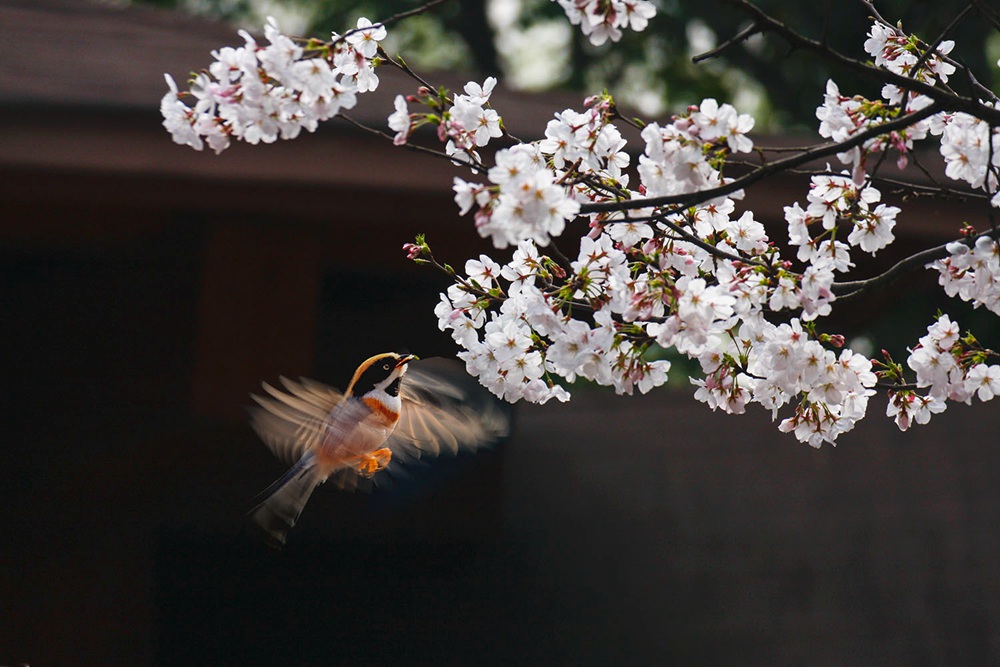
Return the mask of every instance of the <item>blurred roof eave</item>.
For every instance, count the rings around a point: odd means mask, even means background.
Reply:
[[[218,21],[155,8],[89,0],[0,0],[0,171],[8,173],[77,174],[172,179],[208,187],[232,182],[252,187],[279,185],[324,191],[436,193],[447,198],[452,177],[469,175],[447,162],[397,148],[338,119],[321,124],[316,134],[265,146],[234,145],[220,156],[205,155],[174,144],[160,125],[159,103],[167,88],[163,75],[169,72],[182,88],[190,72],[209,66],[213,49],[243,43],[235,27]],[[506,128],[524,141],[538,138],[556,110],[582,107],[582,95],[562,92],[526,93],[509,90],[500,85],[490,101],[503,115]],[[390,65],[379,68],[380,88],[361,96],[350,117],[370,127],[384,129],[396,94],[416,91],[417,83]],[[778,174],[747,193],[747,203],[764,219],[783,220],[782,205],[805,198],[804,176]],[[924,214],[908,225],[908,234],[941,238],[955,233],[939,221],[981,216],[975,204],[927,201]],[[454,72],[429,75],[432,83],[459,90],[470,77]],[[799,137],[755,137],[756,143],[776,146],[803,143]],[[622,127],[633,148],[640,145],[632,128]]]
[[[156,8],[85,0],[0,0],[0,150],[0,168],[57,172],[119,172],[157,176],[320,186],[371,187],[375,173],[380,187],[422,191],[449,183],[456,170],[446,160],[432,160],[394,147],[336,119],[320,125],[317,136],[260,147],[235,145],[219,157],[210,157],[173,144],[160,125],[159,103],[167,88],[163,73],[169,73],[182,89],[190,73],[209,66],[213,49],[244,43],[233,25]],[[503,110],[506,124],[521,133],[540,133],[555,109],[581,105],[580,96],[561,93],[540,95],[506,90],[501,85],[494,94],[495,106]],[[382,83],[377,90],[361,96],[350,117],[370,127],[385,129],[395,94],[415,91],[417,84],[398,70],[386,65],[378,70]],[[459,90],[468,79],[459,73],[434,73],[432,82]]]

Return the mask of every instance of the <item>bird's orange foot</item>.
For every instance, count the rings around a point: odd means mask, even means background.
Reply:
[[[386,448],[381,448],[362,458],[358,466],[358,472],[363,476],[369,478],[387,466],[391,459],[392,453],[390,449]]]

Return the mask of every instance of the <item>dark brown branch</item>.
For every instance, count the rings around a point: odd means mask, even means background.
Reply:
[[[402,148],[415,152],[426,154],[455,163],[459,163],[463,166],[467,167],[474,173],[484,173],[489,169],[484,165],[465,161],[453,156],[447,155],[446,153],[407,142],[401,145]],[[366,125],[344,114],[338,114],[336,117],[363,131],[392,141],[395,137],[383,131]]]
[[[860,0],[861,4],[866,7],[871,17],[886,25],[892,25],[885,18],[881,16],[872,3],[868,0]]]
[[[375,28],[388,26],[401,20],[424,13],[436,6],[450,0],[432,0],[421,6],[407,11],[395,14],[366,28],[356,28],[349,30],[332,41],[328,46],[332,47],[343,41],[349,36],[358,32]]]
[[[874,385],[877,389],[887,389],[891,391],[915,391],[920,387],[915,383],[899,383],[879,381]]]
[[[936,104],[932,104],[927,107],[897,119],[871,127],[840,143],[823,144],[805,152],[766,164],[747,174],[723,185],[691,193],[613,202],[602,202],[582,205],[580,211],[583,214],[667,206],[688,206],[729,194],[770,176],[821,158],[844,152],[873,138],[905,128],[941,111],[941,107]]]
[[[900,261],[881,274],[872,278],[862,280],[833,283],[831,290],[838,295],[837,303],[859,297],[880,287],[890,284],[912,270],[922,266],[928,262],[945,257],[949,254],[947,246],[954,242],[950,242],[924,250]],[[961,241],[971,247],[978,238],[985,237],[997,238],[997,231],[992,230]]]
[[[1000,125],[1000,110],[983,104],[974,99],[960,96],[948,90],[909,78],[847,56],[820,42],[802,35],[769,15],[748,0],[721,0],[727,4],[733,5],[749,14],[762,32],[772,32],[782,37],[793,47],[815,53],[825,59],[845,68],[881,82],[893,84],[905,90],[926,95],[940,104],[944,110],[963,111],[983,120]]]
[[[994,29],[1000,31],[1000,13],[995,12],[982,0],[972,0],[972,4],[974,5],[981,15],[985,17],[992,25]]]
[[[910,76],[915,77],[927,61],[935,52],[938,47],[945,38],[965,17],[974,7],[971,3],[961,11],[955,17],[942,31],[934,42],[927,48],[914,65]]]
[[[756,266],[767,266],[762,262],[731,253],[708,243],[669,220],[666,216],[660,215],[653,218],[664,225],[687,241],[705,250],[714,257]]]
[[[725,51],[734,46],[747,40],[759,31],[756,23],[751,24],[715,48],[698,55],[691,58],[692,62],[696,64],[716,57],[720,55]]]
[[[379,45],[379,53],[385,56],[386,61],[412,78],[419,84],[431,91],[435,90],[435,87],[418,74],[404,61],[402,57],[398,55],[394,58],[389,57]]]

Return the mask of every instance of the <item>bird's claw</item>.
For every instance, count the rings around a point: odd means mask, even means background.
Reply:
[[[357,469],[362,476],[369,478],[387,466],[391,459],[392,453],[390,449],[386,448],[382,448],[372,452],[361,459]]]

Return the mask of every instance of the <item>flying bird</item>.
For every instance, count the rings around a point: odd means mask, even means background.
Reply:
[[[247,513],[264,531],[273,545],[282,546],[315,488],[329,479],[345,491],[354,489],[397,468],[423,458],[490,446],[509,433],[509,413],[479,388],[457,363],[435,358],[423,361],[412,355],[385,353],[369,357],[358,367],[344,393],[322,383],[302,378],[298,382],[282,377],[283,390],[262,382],[265,395],[251,395],[256,404],[249,409],[252,427],[276,456],[292,467],[258,496],[257,504]]]

